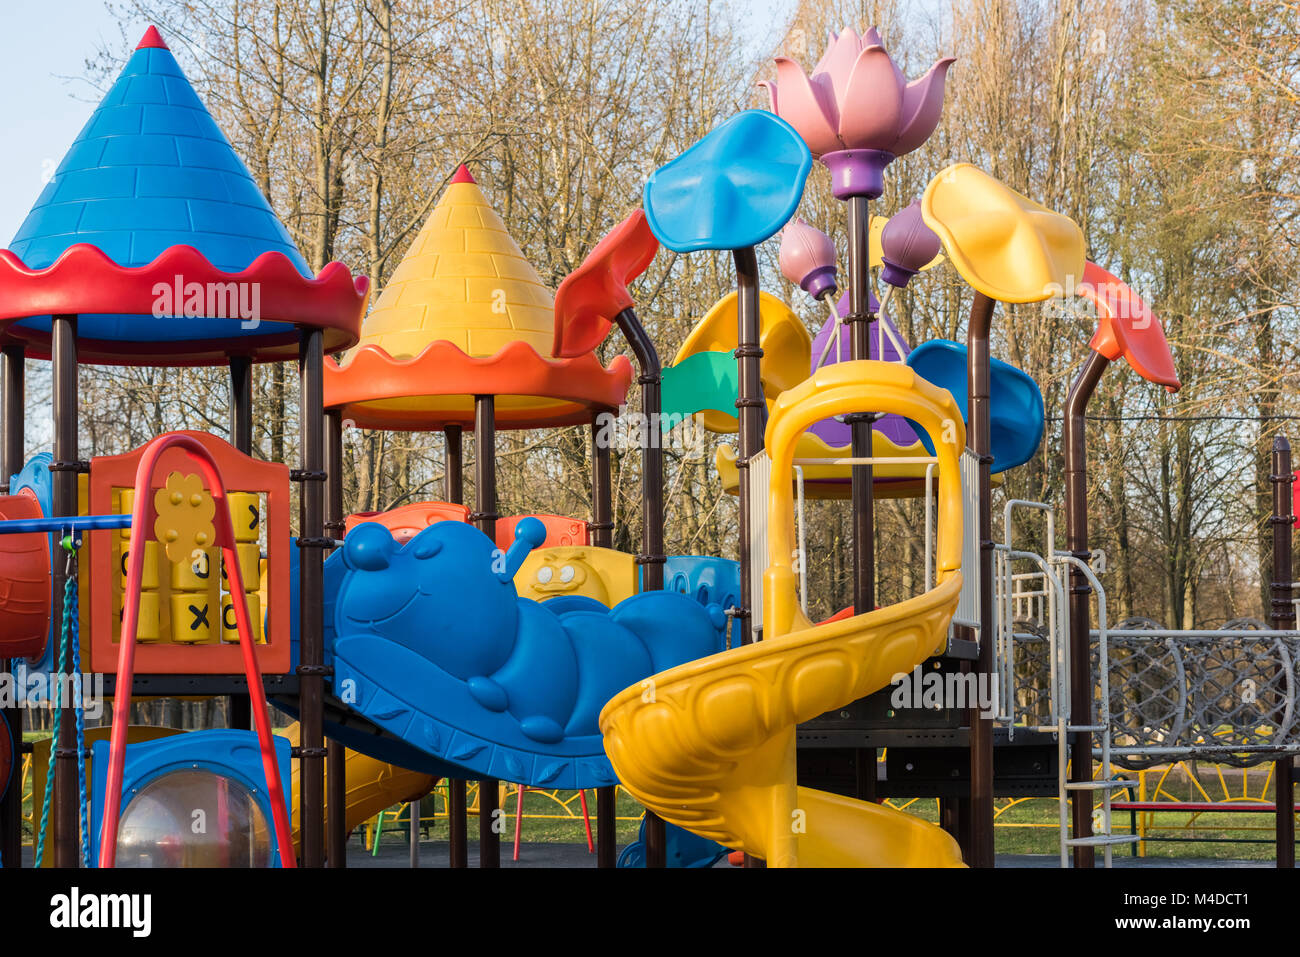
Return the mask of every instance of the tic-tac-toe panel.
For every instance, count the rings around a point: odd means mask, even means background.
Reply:
[[[90,581],[90,661],[92,670],[111,673],[116,670],[129,561],[135,548],[145,551],[134,669],[139,674],[242,674],[235,605],[237,599],[246,602],[263,673],[286,673],[289,669],[289,470],[285,465],[252,460],[221,439],[204,433],[188,432],[212,453],[220,472],[232,518],[242,590],[235,592],[221,547],[197,547],[179,561],[171,560],[153,528],[89,532],[83,556]],[[92,459],[88,487],[90,513],[131,513],[135,504],[134,481],[143,448],[126,454]],[[180,448],[164,452],[151,478],[151,496],[181,477],[202,484],[200,467]]]

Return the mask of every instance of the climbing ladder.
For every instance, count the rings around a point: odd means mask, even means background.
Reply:
[[[1138,836],[1111,832],[1111,802],[1114,791],[1131,786],[1131,782],[1115,779],[1112,773],[1113,731],[1110,710],[1110,673],[1108,624],[1105,591],[1092,566],[1070,553],[1056,549],[1055,511],[1048,504],[1012,499],[1003,508],[1003,541],[994,545],[994,663],[1001,699],[997,721],[1005,724],[1011,737],[1018,731],[1048,732],[1055,736],[1058,750],[1059,851],[1061,867],[1069,867],[1069,849],[1083,846],[1102,847],[1105,868],[1111,867],[1113,846],[1136,842]],[[1097,681],[1101,688],[1095,724],[1072,725],[1071,675],[1069,647],[1071,622],[1068,598],[1071,574],[1077,571],[1085,578],[1097,598]],[[1026,689],[1020,678],[1025,668],[1017,668],[1016,642],[1039,644],[1047,659],[1048,673],[1046,700],[1027,717],[1019,707]],[[1098,737],[1100,774],[1087,782],[1068,781],[1068,738],[1076,732]],[[1018,510],[1042,513],[1044,526],[1042,554],[1013,547],[1013,514]],[[1071,837],[1068,801],[1077,792],[1101,794],[1101,806],[1094,811],[1091,836]],[[1036,629],[1032,632],[1021,630],[1031,623]],[[1030,571],[1016,571],[1028,565]]]

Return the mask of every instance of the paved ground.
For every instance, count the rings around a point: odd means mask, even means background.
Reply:
[[[513,845],[507,842],[502,845],[501,867],[506,868],[595,868],[595,854],[589,853],[585,844],[521,843],[519,861],[512,860]],[[382,841],[377,856],[365,850],[358,836],[348,843],[348,868],[406,868],[410,866],[409,845],[404,835],[393,835]],[[1235,861],[1187,858],[1135,858],[1116,852],[1113,859],[1114,868],[1131,869],[1177,868],[1182,869],[1219,868],[1274,868],[1271,861]],[[997,868],[1054,868],[1059,866],[1059,859],[1053,855],[999,855],[996,860]],[[448,867],[449,850],[446,841],[422,841],[420,847],[419,867],[439,869]],[[468,851],[469,867],[478,867],[478,842],[471,842]],[[32,866],[31,848],[26,848],[24,866]],[[732,869],[724,857],[716,866],[721,869]]]
[[[595,856],[588,853],[586,844],[532,844],[525,842],[520,845],[520,861],[512,861],[513,845],[503,842],[501,864],[503,868],[582,868],[595,867]],[[1210,868],[1273,868],[1272,862],[1182,858],[1135,858],[1115,852],[1112,865],[1116,868],[1170,868],[1187,869]],[[383,867],[409,867],[409,846],[403,834],[381,842],[378,856],[373,857],[362,847],[359,837],[349,843],[348,864],[350,868]],[[1059,866],[1059,858],[1053,855],[999,855],[996,860],[997,868],[1054,868]],[[420,868],[448,868],[448,844],[441,841],[423,841],[420,846]],[[468,853],[469,866],[478,866],[478,843],[471,842]],[[715,866],[725,869],[732,869],[725,858]]]
[[[595,855],[588,852],[586,844],[520,843],[520,861],[512,861],[513,843],[503,843],[501,849],[501,867],[506,868],[593,868],[597,865]],[[410,866],[409,845],[405,835],[401,834],[381,841],[378,855],[372,857],[357,837],[348,843],[348,868],[392,867],[403,868]],[[449,867],[449,845],[444,841],[423,841],[420,846],[419,867],[436,869]],[[478,867],[478,841],[471,841],[468,848],[469,867]]]
[[[1186,869],[1225,868],[1274,868],[1272,861],[1204,859],[1160,857],[1134,858],[1125,851],[1113,853],[1112,867],[1118,869],[1156,869],[1169,868]],[[1052,855],[997,855],[995,865],[999,868],[1059,868],[1059,857]],[[1098,868],[1102,865],[1102,856],[1098,852],[1097,859]]]

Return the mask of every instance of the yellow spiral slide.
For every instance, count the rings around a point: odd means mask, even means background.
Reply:
[[[881,689],[942,648],[961,587],[962,507],[959,456],[965,441],[961,415],[953,397],[900,364],[861,360],[827,366],[779,397],[769,419],[766,441],[772,464],[768,504],[768,559],[764,578],[763,641],[675,667],[620,693],[604,707],[600,719],[606,750],[623,785],[646,806],[675,825],[767,861],[772,867],[962,866],[957,842],[935,825],[890,808],[796,785],[795,725]],[[854,411],[878,411],[907,416],[928,432],[937,450],[939,507],[936,587],[913,599],[843,620],[814,626],[801,612],[797,597],[791,469],[797,438],[820,419]]]

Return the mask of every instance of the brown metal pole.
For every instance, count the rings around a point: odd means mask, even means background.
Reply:
[[[247,455],[252,454],[252,402],[253,380],[251,359],[243,356],[232,356],[230,360],[230,442],[239,451]],[[233,728],[252,729],[251,700],[247,693],[236,693],[229,696],[227,711],[228,724]]]
[[[231,444],[245,455],[252,455],[252,394],[253,390],[252,363],[248,357],[232,356],[230,360],[230,424]]]
[[[301,724],[300,760],[301,857],[304,868],[321,868],[324,862],[324,759],[326,754],[323,735],[323,555],[328,542],[324,537],[324,465],[323,332],[319,329],[302,329],[300,337],[299,369],[300,391],[300,460],[301,464],[300,515],[298,545],[300,549],[300,660],[298,668]]]
[[[475,473],[477,510],[470,515],[474,523],[489,539],[495,539],[496,513],[497,503],[495,461],[495,403],[493,395],[475,395]],[[480,868],[498,868],[500,864],[500,840],[497,828],[499,813],[499,782],[491,777],[480,780],[479,795]]]
[[[631,346],[640,370],[638,381],[642,388],[642,411],[645,421],[645,430],[642,435],[642,549],[636,560],[642,571],[644,591],[662,590],[664,581],[664,476],[662,436],[659,420],[661,409],[661,363],[655,346],[630,307],[619,313],[616,322]],[[648,869],[666,866],[666,835],[664,820],[647,808],[645,822],[645,849]]]
[[[1087,506],[1087,462],[1085,410],[1109,362],[1102,354],[1091,351],[1066,398],[1064,414],[1065,476],[1067,548],[1074,557],[1084,562],[1090,560]],[[1093,724],[1093,681],[1090,656],[1090,587],[1082,572],[1072,571],[1070,578],[1069,611],[1070,618],[1071,724],[1079,728]],[[1070,778],[1072,782],[1087,782],[1092,780],[1092,731],[1076,731],[1070,735]],[[1076,790],[1071,799],[1074,838],[1091,837],[1092,791]],[[1096,862],[1092,846],[1076,846],[1073,851],[1074,867],[1089,868]]]
[[[1272,562],[1270,623],[1274,630],[1294,630],[1297,624],[1292,597],[1293,527],[1294,523],[1292,485],[1295,480],[1291,449],[1287,439],[1280,435],[1274,438],[1271,459],[1273,558]],[[1295,755],[1285,755],[1275,762],[1275,801],[1276,863],[1278,868],[1291,869],[1295,868]]]
[[[737,466],[740,471],[738,492],[739,504],[739,554],[741,594],[741,607],[736,614],[736,622],[740,627],[740,644],[747,644],[759,639],[753,627],[753,601],[751,571],[753,560],[750,531],[754,506],[749,489],[749,460],[762,450],[765,404],[761,381],[761,363],[758,268],[754,248],[747,247],[733,252],[738,284],[738,344],[735,354],[738,365],[738,396],[736,404],[739,429]]]
[[[468,833],[467,784],[464,779],[448,779],[449,867],[454,868],[468,868]],[[462,504],[464,499],[463,482],[462,429],[460,425],[450,425],[444,428],[445,444],[444,499],[449,503]]]
[[[3,421],[0,427],[0,489],[8,494],[11,476],[22,469],[25,447],[25,348],[22,344],[12,343],[0,348],[0,386],[3,390]]]
[[[22,344],[9,344],[0,349],[0,374],[2,378],[3,400],[2,423],[0,427],[0,483],[8,493],[10,478],[23,466],[25,422],[25,352]],[[5,796],[0,802],[0,854],[5,868],[20,868],[22,864],[22,788],[17,784],[22,763],[22,742],[23,710],[15,699],[2,710],[11,735],[11,754],[15,770]],[[3,662],[11,674],[18,659]]]
[[[458,425],[449,425],[444,428],[445,445],[444,498],[448,503],[463,504],[463,457],[462,428]]]
[[[332,739],[327,741],[326,774],[326,858],[328,867],[339,869],[346,867],[347,840],[346,815],[346,747],[341,743]],[[342,427],[342,412],[337,409],[325,412],[325,508],[324,537],[339,541],[344,537]]]
[[[850,327],[852,355],[855,360],[868,359],[871,328],[875,318],[870,308],[869,239],[869,199],[865,196],[853,196],[848,200],[849,221],[849,310],[846,320]],[[854,465],[851,470],[851,491],[854,561],[854,608],[856,615],[870,612],[875,608],[873,471],[870,465]],[[853,458],[872,456],[872,423],[876,417],[874,413],[863,412],[845,416],[851,427]]]
[[[661,407],[661,363],[655,346],[630,307],[616,315],[616,322],[631,346],[640,370],[638,381],[642,390],[642,412],[646,422],[646,429],[642,436],[642,514],[643,522],[642,553],[637,556],[637,562],[642,568],[644,591],[662,590],[664,578],[664,477],[662,431],[659,426]]]
[[[958,801],[951,797],[940,797],[938,800],[939,826],[961,843],[961,833],[959,828],[958,811]]]
[[[78,395],[77,320],[75,316],[59,315],[52,318],[53,402],[54,429],[52,510],[55,517],[77,515]],[[79,864],[79,796],[74,721],[63,720],[54,747],[54,780],[55,866],[75,869]],[[63,598],[66,578],[65,564],[57,555],[53,563],[52,588],[53,596],[52,635],[61,635]],[[68,656],[66,675],[71,673],[71,656]],[[65,680],[60,689],[71,687],[70,681]]]
[[[993,586],[992,577],[991,466],[992,458],[990,412],[991,367],[989,336],[995,301],[978,292],[973,301],[968,326],[968,415],[967,446],[978,457],[979,604],[980,629],[979,651],[975,666],[978,687],[984,687],[993,670]],[[980,706],[967,711],[970,739],[969,865],[990,868],[994,866],[993,795],[993,721],[982,715]]]
[[[870,358],[870,338],[875,316],[871,309],[869,265],[870,261],[869,196],[853,196],[848,201],[849,231],[849,312],[846,320],[849,326],[852,355],[855,360]],[[855,613],[870,612],[875,606],[873,469],[869,464],[851,467],[851,502],[854,573],[853,590]],[[857,748],[853,753],[857,770],[855,795],[859,800],[875,801],[877,749]],[[868,410],[844,416],[851,429],[851,455],[856,458],[870,457],[873,453],[872,424],[877,416]]]
[[[448,779],[449,851],[449,867],[456,869],[468,868],[468,815],[467,782],[463,779]]]
[[[739,432],[738,441],[739,554],[741,602],[733,620],[733,635],[738,626],[741,645],[761,639],[759,631],[753,627],[753,608],[755,600],[752,587],[752,568],[755,557],[752,553],[751,526],[754,507],[749,486],[749,460],[762,450],[766,407],[761,381],[761,363],[758,268],[754,248],[747,247],[732,252],[737,275],[738,297],[737,307],[738,327],[736,357],[738,365],[738,397],[736,402]],[[647,810],[647,867],[660,866],[661,857],[652,857],[650,841],[652,820],[657,821]],[[765,866],[761,860],[745,854],[744,864],[747,869]]]
[[[592,543],[597,547],[608,548],[612,546],[612,468],[609,442],[601,435],[609,432],[602,429],[602,416],[612,416],[613,412],[605,411],[594,416],[591,431],[592,465],[592,519],[588,526]],[[617,807],[615,786],[606,786],[596,789],[597,847],[597,867],[602,868],[615,868],[617,863]]]

